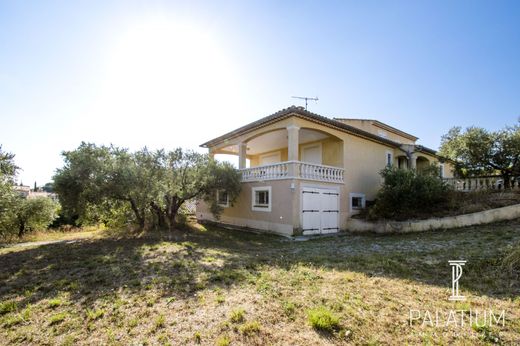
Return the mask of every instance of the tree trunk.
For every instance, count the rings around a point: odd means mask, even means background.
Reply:
[[[163,209],[158,205],[154,202],[151,202],[150,205],[151,207],[154,211],[156,213],[157,219],[158,224],[156,225],[160,228],[164,228],[166,224],[165,213]]]
[[[170,231],[174,231],[176,226],[176,216],[180,206],[182,202],[178,200],[179,199],[175,196],[169,197],[169,195],[167,199],[166,197],[167,203],[167,216],[169,225],[169,229]]]
[[[506,189],[510,189],[510,179],[511,177],[509,173],[506,173],[502,172],[502,176],[504,183],[504,190]]]
[[[19,220],[19,226],[18,237],[21,238],[25,232],[25,222],[24,222],[21,220]]]
[[[176,205],[178,204],[174,204],[171,209],[169,215],[169,225],[170,231],[174,231],[176,226],[176,217],[179,207]]]
[[[129,200],[133,211],[138,222],[140,229],[144,229],[145,223],[144,215],[141,215],[141,214],[138,209],[134,200],[130,198]]]

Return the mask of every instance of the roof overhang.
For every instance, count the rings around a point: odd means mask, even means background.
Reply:
[[[373,141],[395,147],[399,147],[400,143],[376,135],[346,124],[339,121],[310,112],[300,107],[292,106],[279,111],[273,114],[246,125],[202,144],[201,147],[208,148],[216,146],[231,140],[242,135],[293,116],[301,118],[308,121],[316,123],[347,133]]]

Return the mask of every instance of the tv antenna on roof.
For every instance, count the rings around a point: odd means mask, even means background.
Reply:
[[[319,100],[318,97],[304,97],[296,96],[292,96],[292,98],[300,99],[305,100],[305,110],[307,110],[308,104],[308,100],[316,101],[317,102]]]

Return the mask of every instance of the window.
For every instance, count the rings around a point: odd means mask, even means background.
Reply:
[[[271,189],[270,185],[266,187],[252,187],[252,211],[261,211],[270,212],[272,203]]]
[[[444,178],[444,166],[445,165],[441,164],[439,166],[439,174],[440,178]]]
[[[226,190],[217,190],[217,202],[219,206],[224,207],[229,207],[229,196]]]
[[[351,205],[351,211],[360,210],[360,209],[364,209],[366,205],[365,195],[360,193],[350,193]]]
[[[393,154],[389,151],[387,151],[386,154],[386,166],[388,167],[392,167],[393,165]]]

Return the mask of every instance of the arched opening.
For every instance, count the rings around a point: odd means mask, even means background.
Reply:
[[[343,167],[343,141],[335,136],[325,132],[309,128],[300,128],[298,131],[298,161],[306,162],[315,164],[339,167]],[[289,145],[288,130],[283,128],[256,135],[247,140],[247,156],[251,163],[251,167],[273,164],[280,162],[284,162],[289,160]]]
[[[421,173],[425,171],[430,166],[430,162],[426,157],[422,156],[418,156],[417,158],[416,165],[417,172]]]
[[[408,157],[405,155],[399,155],[401,156],[397,156],[397,167],[400,169],[407,169],[409,166]]]

